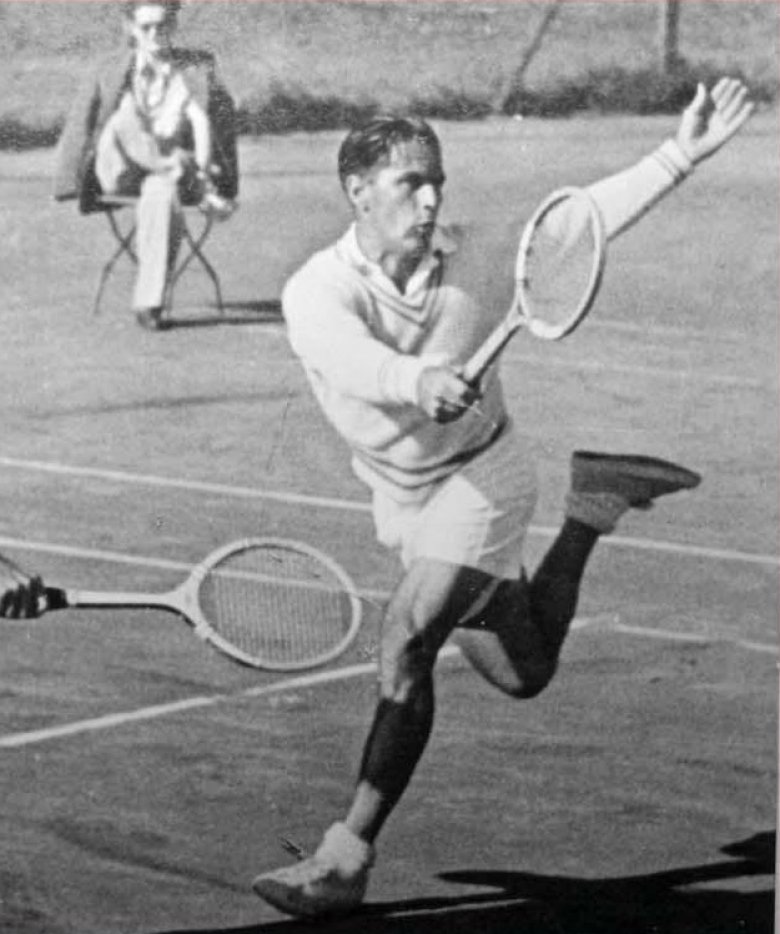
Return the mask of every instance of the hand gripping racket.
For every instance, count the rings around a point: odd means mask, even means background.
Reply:
[[[525,327],[533,336],[547,340],[558,340],[571,333],[582,321],[592,306],[600,286],[606,258],[606,235],[600,210],[585,189],[563,188],[550,194],[536,210],[522,231],[515,266],[515,292],[511,306],[504,319],[466,363],[462,375],[466,382],[476,384],[518,330]]]
[[[262,670],[293,671],[324,665],[344,652],[359,632],[363,607],[352,580],[336,562],[312,547],[294,541],[272,538],[256,538],[229,543],[211,553],[191,571],[186,580],[172,591],[159,593],[97,592],[46,587],[40,612],[70,608],[155,608],[174,612],[191,624],[197,635],[236,661]]]

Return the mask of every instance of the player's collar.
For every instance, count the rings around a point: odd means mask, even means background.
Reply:
[[[408,298],[427,285],[432,271],[438,269],[442,256],[452,254],[458,247],[448,228],[438,226],[435,231],[430,250],[423,257],[409,280],[404,296]],[[357,237],[356,224],[353,222],[341,239],[340,248],[342,256],[361,274],[381,283],[385,289],[389,286],[394,293],[398,291],[379,263],[367,258],[360,247]]]

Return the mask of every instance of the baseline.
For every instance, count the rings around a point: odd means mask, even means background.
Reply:
[[[146,474],[137,474],[126,471],[94,468],[0,456],[0,467],[37,471],[67,476],[88,477],[132,485],[141,485],[222,495],[229,497],[271,501],[287,504],[371,514],[370,503],[339,498],[315,496],[291,492],[275,491],[179,478],[169,478]],[[780,556],[746,552],[728,549],[716,549],[693,545],[612,535],[604,538],[604,543],[612,546],[636,548],[704,558],[748,563],[774,567],[780,566]],[[531,525],[529,533],[553,538],[559,530],[548,527]],[[23,543],[8,542],[23,547]]]

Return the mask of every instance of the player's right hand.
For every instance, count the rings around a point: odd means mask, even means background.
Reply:
[[[465,413],[479,397],[479,391],[462,379],[457,370],[450,366],[431,366],[423,370],[419,378],[417,386],[419,406],[429,417],[440,423],[450,422],[462,417]]]
[[[45,589],[40,577],[28,575],[7,558],[0,556],[0,617],[7,618],[31,618],[40,615],[42,599],[45,593]]]

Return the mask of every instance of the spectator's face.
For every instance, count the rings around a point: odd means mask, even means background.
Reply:
[[[442,188],[445,179],[439,155],[429,146],[417,140],[398,143],[391,151],[389,159],[385,159],[363,176],[351,176],[348,187],[348,192],[356,212],[358,223],[369,236],[373,247],[380,256],[391,255],[400,258],[421,258],[429,248],[442,202]]]
[[[133,11],[133,16],[129,25],[130,33],[138,54],[144,59],[154,59],[162,57],[170,50],[171,38],[174,28],[174,19],[167,12],[164,6],[150,3],[137,5]]]

